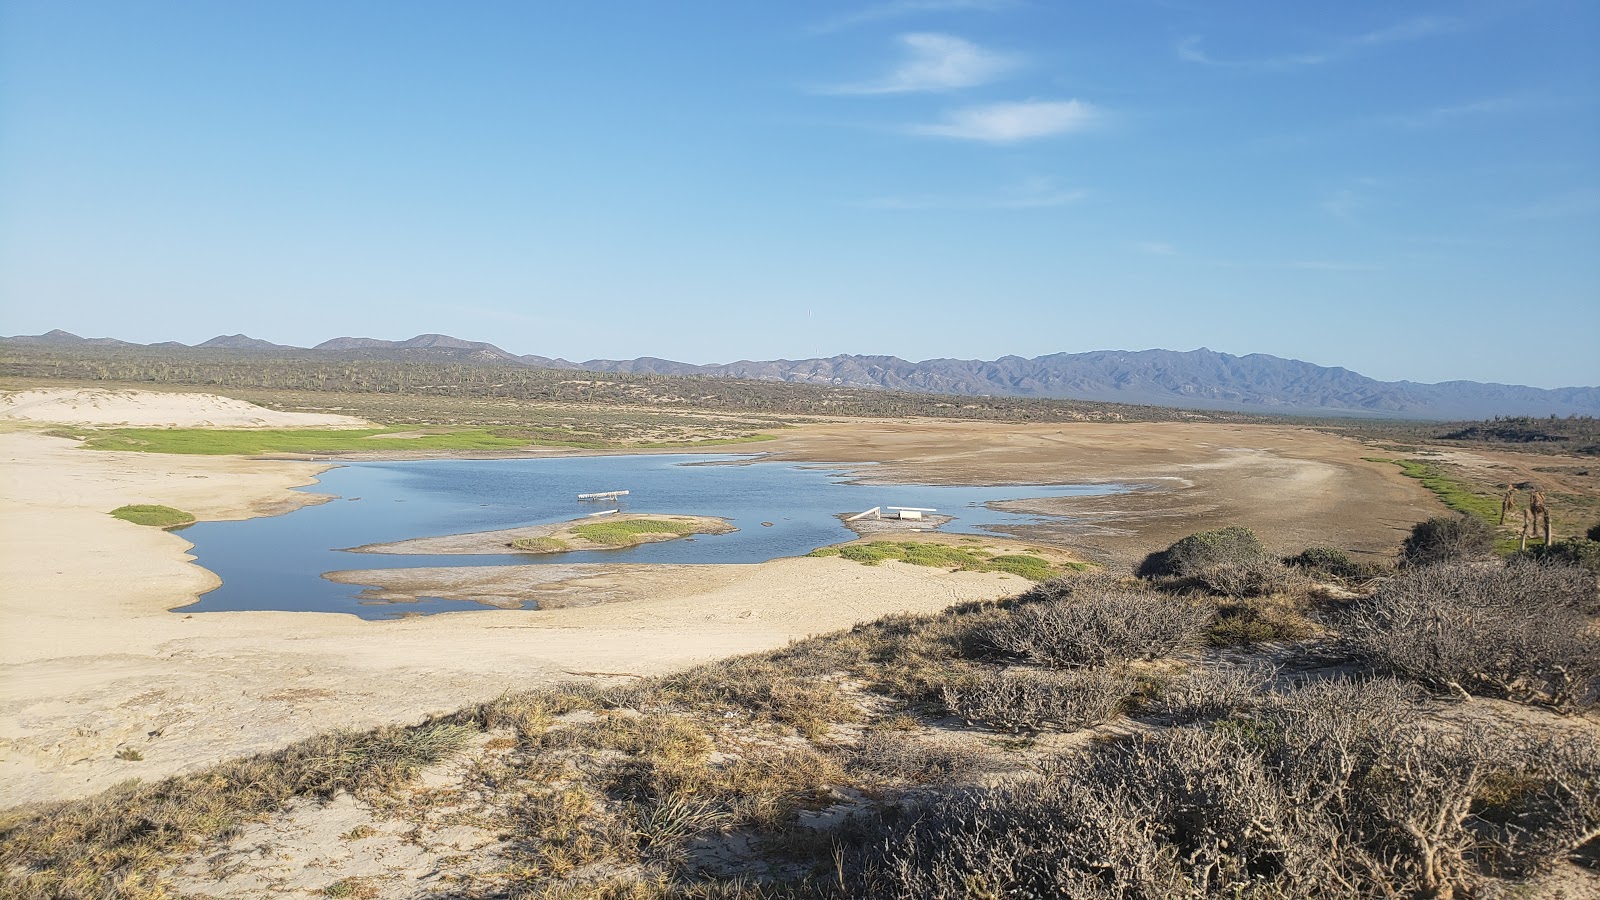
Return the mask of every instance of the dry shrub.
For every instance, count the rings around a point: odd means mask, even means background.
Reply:
[[[1233,597],[1260,596],[1288,589],[1294,585],[1296,579],[1282,561],[1268,552],[1252,530],[1239,525],[1188,535],[1165,550],[1149,555],[1138,569],[1140,577],[1166,579],[1176,586],[1201,588],[1210,592]]]
[[[1306,614],[1306,609],[1302,602],[1283,596],[1270,597],[1254,597],[1225,602],[1219,605],[1216,617],[1207,628],[1205,633],[1206,641],[1213,646],[1224,647],[1270,642],[1283,642],[1304,640],[1316,633],[1316,628]]]
[[[601,704],[592,686],[581,684],[563,684],[549,689],[508,693],[492,701],[482,704],[472,711],[471,718],[481,723],[486,730],[512,729],[523,744],[530,745],[537,743],[556,717],[575,711],[596,709]]]
[[[1600,697],[1600,634],[1591,616],[1595,603],[1595,577],[1577,568],[1524,563],[1506,566],[1451,563],[1410,569],[1386,581],[1372,597],[1354,604],[1338,622],[1350,647],[1381,671],[1415,680],[1432,688],[1511,699],[1565,710],[1594,704]]]
[[[843,695],[827,676],[830,672],[808,671],[770,657],[747,656],[696,667],[661,679],[661,696],[684,708],[715,712],[732,712],[740,716],[752,716],[785,725],[810,738],[822,737],[833,724],[860,720],[861,711]]]
[[[364,732],[344,730],[325,733],[277,751],[222,763],[195,775],[174,777],[147,784],[129,783],[87,800],[12,810],[0,815],[0,896],[72,898],[101,898],[111,896],[159,896],[159,873],[176,851],[278,809],[295,796],[328,797],[341,790],[367,797],[390,794],[424,768],[460,750],[477,730],[473,726],[438,719],[411,728],[386,727]]]
[[[1093,594],[1080,589],[1061,597],[1019,607],[1011,617],[984,626],[976,635],[981,644],[1004,653],[1025,657],[1053,667],[1095,666],[1164,656],[1193,645],[1213,614],[1213,609],[1176,596],[1155,592],[1112,588]]]
[[[844,755],[844,763],[851,772],[873,781],[915,784],[947,784],[961,780],[975,771],[982,763],[982,755],[970,748],[945,746],[901,733],[870,731],[863,738],[861,744]]]
[[[1222,717],[1253,707],[1263,690],[1276,678],[1276,670],[1264,664],[1210,666],[1193,670],[1164,686],[1152,710],[1178,723],[1189,723]]]
[[[1372,572],[1369,568],[1358,563],[1342,550],[1324,547],[1312,547],[1283,560],[1285,565],[1314,575],[1344,580],[1353,580],[1369,576]]]
[[[1403,544],[1400,554],[1401,567],[1417,567],[1461,560],[1489,558],[1493,554],[1496,538],[1494,528],[1477,516],[1460,514],[1431,518],[1415,525]]]
[[[1415,697],[1401,682],[1335,682],[1262,696],[1249,714],[1214,727],[1187,726],[1092,746],[1086,755],[1061,758],[1035,778],[995,788],[952,792],[912,812],[853,862],[851,897],[1050,897],[1120,898],[1450,896],[1482,888],[1491,877],[1518,876],[1552,866],[1600,823],[1595,791],[1600,785],[1600,750],[1590,738],[1537,743],[1478,730],[1452,730],[1422,721]]]
[[[512,845],[505,853],[513,862],[512,871],[521,879],[533,881],[565,877],[578,869],[609,858],[633,854],[634,844],[629,829],[607,812],[606,807],[587,791],[577,786],[534,788],[511,805],[510,812]]]
[[[993,672],[944,685],[942,695],[946,708],[969,724],[1006,732],[1029,732],[1048,728],[1069,731],[1089,727],[1106,721],[1120,714],[1124,700],[1134,691],[1133,681],[1124,674],[1099,670],[1071,672],[1052,672],[1023,669]]]

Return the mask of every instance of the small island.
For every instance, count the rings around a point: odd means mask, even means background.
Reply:
[[[724,534],[738,530],[725,519],[717,517],[636,513],[625,513],[604,517],[588,517],[545,525],[415,539],[350,548],[353,552],[428,555],[473,555],[515,553],[544,554],[592,550],[618,549],[701,534]]]

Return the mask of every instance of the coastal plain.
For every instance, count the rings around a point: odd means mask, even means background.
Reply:
[[[569,598],[539,610],[501,609],[372,622],[340,614],[272,612],[183,613],[182,607],[216,584],[216,576],[192,563],[182,534],[120,522],[106,513],[126,504],[162,504],[211,520],[282,514],[323,499],[307,491],[329,462],[86,450],[77,438],[48,434],[47,422],[13,420],[0,431],[4,486],[0,502],[0,634],[0,805],[86,796],[129,778],[156,779],[243,754],[272,749],[331,728],[406,723],[511,691],[575,678],[626,679],[783,644],[899,611],[930,612],[961,602],[1013,595],[1027,583],[1013,575],[924,568],[888,561],[870,567],[839,558],[785,558],[755,565],[707,566],[600,564],[542,566],[538,580],[507,571],[495,591],[509,599]],[[1440,510],[1435,497],[1391,466],[1362,459],[1369,451],[1358,441],[1291,426],[1172,422],[1008,424],[877,419],[799,423],[759,446],[763,458],[860,466],[858,477],[874,481],[955,484],[1120,483],[1134,490],[1116,495],[1013,502],[1041,519],[1013,534],[1018,547],[1045,545],[1053,553],[1119,567],[1196,530],[1236,524],[1254,527],[1285,553],[1313,542],[1371,554],[1390,554],[1412,524]],[[164,425],[216,421],[203,395],[166,395],[165,404],[194,403],[186,418],[163,408]],[[99,421],[137,426],[139,417],[99,398]]]

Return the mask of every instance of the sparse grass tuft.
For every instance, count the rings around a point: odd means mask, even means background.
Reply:
[[[158,527],[165,529],[191,524],[196,521],[196,517],[188,512],[161,505],[125,505],[109,512],[114,518],[140,525]]]

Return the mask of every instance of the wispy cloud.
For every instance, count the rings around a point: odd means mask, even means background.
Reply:
[[[1171,256],[1176,255],[1177,251],[1176,247],[1170,243],[1157,241],[1139,241],[1132,244],[1133,249],[1146,254],[1158,256]]]
[[[1387,116],[1379,120],[1385,124],[1404,128],[1419,129],[1436,127],[1471,118],[1519,113],[1557,107],[1561,104],[1548,98],[1509,94],[1487,97],[1463,103],[1442,105],[1412,113]]]
[[[890,196],[874,198],[863,203],[867,208],[891,210],[1019,210],[1053,208],[1077,203],[1088,196],[1088,191],[1063,187],[1056,178],[1040,176],[1026,179],[1019,183],[986,194],[972,195],[932,194]]]
[[[1460,30],[1466,24],[1459,19],[1429,16],[1411,18],[1376,30],[1335,39],[1320,48],[1301,52],[1249,58],[1218,58],[1203,50],[1203,37],[1199,35],[1187,36],[1179,41],[1174,50],[1181,61],[1205,65],[1245,68],[1278,69],[1320,65],[1333,62],[1365,49],[1390,44],[1411,41]]]
[[[866,24],[903,18],[925,13],[946,12],[988,12],[997,11],[1014,5],[1014,0],[896,0],[889,2],[873,5],[829,19],[810,28],[811,33],[822,34],[844,30]]]
[[[909,126],[907,131],[918,135],[997,143],[1009,143],[1087,130],[1100,119],[1100,112],[1090,104],[1078,100],[1056,101],[1030,100],[971,106],[948,111],[942,122]]]
[[[959,37],[935,33],[909,33],[897,38],[906,50],[905,58],[887,74],[873,81],[835,86],[823,89],[826,93],[870,95],[945,91],[985,84],[1019,65],[1017,57],[989,50]]]

